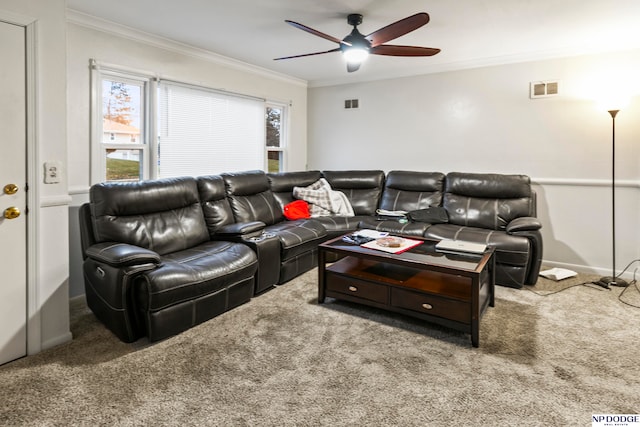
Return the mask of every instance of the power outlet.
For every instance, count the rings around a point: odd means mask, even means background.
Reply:
[[[44,163],[44,182],[47,184],[52,184],[59,183],[61,179],[62,169],[61,162],[57,161],[49,161]]]

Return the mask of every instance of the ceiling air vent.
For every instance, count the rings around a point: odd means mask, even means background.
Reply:
[[[559,94],[559,81],[555,80],[549,80],[551,81],[546,81],[530,82],[530,99],[545,97],[555,96]]]

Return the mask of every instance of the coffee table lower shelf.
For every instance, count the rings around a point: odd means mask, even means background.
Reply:
[[[493,294],[492,270],[484,270],[477,275],[465,276],[422,268],[409,267],[351,256],[347,256],[330,265],[319,264],[319,303],[324,303],[325,297],[329,297],[375,307],[409,316],[457,330],[470,333],[473,347],[479,347],[479,321],[487,307],[494,305]]]

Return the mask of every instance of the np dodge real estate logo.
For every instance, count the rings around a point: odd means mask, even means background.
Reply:
[[[633,414],[597,414],[592,416],[592,427],[640,427],[640,414],[631,415]]]

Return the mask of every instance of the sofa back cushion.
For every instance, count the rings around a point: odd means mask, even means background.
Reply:
[[[267,177],[270,183],[270,187],[274,197],[283,210],[285,205],[289,204],[295,200],[293,196],[293,188],[297,186],[300,187],[306,187],[318,181],[321,177],[320,171],[302,171],[298,172],[268,173]]]
[[[163,255],[193,247],[208,240],[209,236],[202,211],[195,177],[183,177],[133,182],[107,182],[94,185],[90,190],[90,204],[94,235],[97,243],[110,241],[126,243],[149,249]]]
[[[226,195],[226,189],[224,181],[222,177],[218,175],[211,175],[207,176],[201,176],[197,178],[197,183],[205,221],[211,237],[223,226],[234,223],[234,218],[232,210]]]
[[[440,206],[442,202],[443,189],[445,174],[437,172],[390,171],[387,175],[379,207],[382,209],[394,211],[398,210],[409,211],[423,209],[432,206]]]
[[[355,215],[375,215],[383,188],[385,180],[385,176],[383,171],[375,170],[365,170],[355,171],[323,171],[322,175],[329,183],[332,189],[343,192],[349,200],[354,211]]]
[[[235,222],[263,221],[266,225],[270,225],[280,222],[284,220],[282,207],[277,202],[270,188],[269,181],[264,171],[255,170],[235,173],[225,173],[221,174],[225,184],[227,197],[233,213]]]
[[[516,218],[535,214],[535,201],[528,176],[522,175],[478,174],[453,172],[446,175],[443,205],[449,214],[449,223],[498,230],[504,230],[509,222]]]

